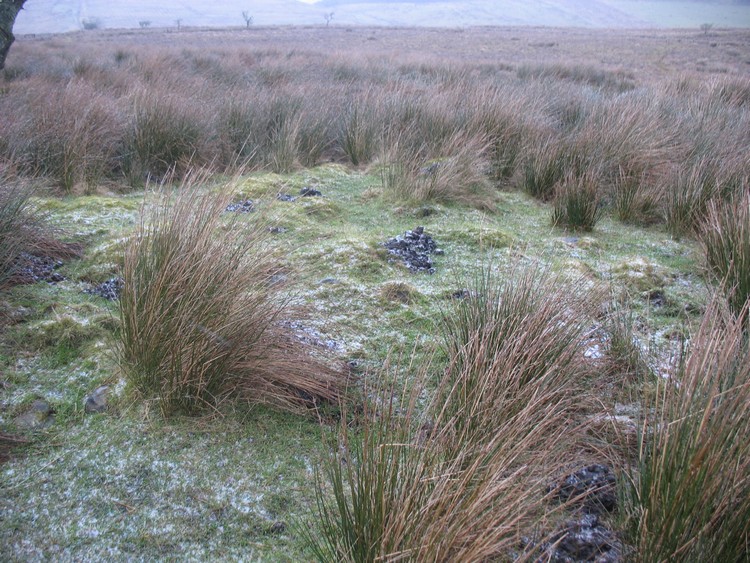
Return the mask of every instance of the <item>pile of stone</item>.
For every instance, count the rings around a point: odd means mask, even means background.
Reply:
[[[415,229],[407,231],[402,235],[390,239],[383,244],[390,254],[398,258],[413,272],[427,272],[432,275],[435,271],[432,260],[431,255],[440,255],[444,252],[438,248],[436,243],[432,237],[424,232],[424,228],[420,226]]]
[[[46,256],[40,256],[22,252],[16,259],[12,269],[11,278],[14,283],[32,283],[41,282],[56,283],[66,280],[57,270],[63,265],[62,261]]]
[[[249,213],[255,211],[254,201],[248,199],[243,201],[235,202],[230,204],[226,207],[225,212],[244,213]]]
[[[114,277],[106,281],[88,288],[84,289],[84,293],[101,297],[108,300],[113,301],[118,300],[124,285],[124,280],[120,277]]]

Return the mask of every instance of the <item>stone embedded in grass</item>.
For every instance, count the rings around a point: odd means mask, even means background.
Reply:
[[[107,402],[109,391],[109,386],[101,386],[94,390],[91,394],[87,396],[84,402],[84,410],[88,413],[101,413],[107,411]]]
[[[296,197],[280,192],[277,195],[277,200],[284,202],[292,202],[296,201]]]
[[[96,285],[90,287],[84,290],[85,293],[98,296],[111,301],[118,300],[124,285],[124,279],[118,276]]]
[[[14,419],[15,424],[20,428],[31,429],[29,430],[45,428],[54,423],[54,410],[50,404],[43,400],[39,399],[34,401],[26,411]]]
[[[591,464],[569,475],[559,484],[551,489],[556,491],[557,498],[563,502],[571,501],[575,503],[580,503],[585,511],[590,513],[613,512],[617,507],[616,484],[615,477],[608,466],[598,464]]]
[[[230,203],[225,209],[225,212],[244,213],[249,213],[255,211],[255,206],[253,201],[248,199],[242,201]]]
[[[444,252],[438,248],[436,243],[431,236],[424,232],[424,227],[420,226],[412,231],[407,231],[403,234],[388,240],[382,245],[388,250],[389,254],[396,256],[403,261],[407,268],[414,272],[425,271],[432,275],[435,271],[430,254],[440,255]]]
[[[621,545],[614,533],[599,522],[599,518],[593,514],[585,514],[580,519],[566,522],[562,528],[551,538],[550,545],[545,551],[549,561],[570,563],[582,561],[595,561],[599,563],[614,563],[621,560]]]
[[[318,197],[322,196],[322,192],[316,189],[308,187],[303,187],[300,191],[300,195],[303,197]]]
[[[63,262],[47,256],[39,256],[25,252],[21,252],[15,262],[12,269],[11,278],[14,283],[34,283],[44,281],[50,283],[57,283],[65,280],[65,277],[60,274],[57,270],[63,265]]]

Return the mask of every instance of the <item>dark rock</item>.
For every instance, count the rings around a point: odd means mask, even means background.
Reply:
[[[27,411],[15,418],[14,422],[19,428],[34,429],[45,428],[51,425],[54,421],[54,410],[50,404],[43,400],[39,399],[33,402]]]
[[[442,254],[442,252],[430,235],[424,233],[424,228],[420,226],[412,231],[407,231],[403,234],[389,240],[382,244],[390,254],[400,258],[411,271],[425,271],[431,274],[435,272],[430,254]]]
[[[562,529],[555,533],[545,551],[549,561],[560,563],[577,563],[581,562],[614,563],[621,561],[621,544],[613,532],[601,524],[597,516],[592,514],[585,514],[578,520],[566,522]]]
[[[585,511],[594,514],[604,512],[612,512],[617,508],[616,480],[614,475],[608,467],[600,464],[592,464],[569,475],[558,485],[550,488],[550,490],[556,490],[556,496],[562,502],[571,501],[575,503],[580,502]]]
[[[279,226],[273,226],[275,227],[270,227],[269,226],[268,231],[273,234],[280,234],[286,232],[287,229],[283,227]]]
[[[300,195],[303,197],[318,197],[322,196],[322,192],[316,189],[308,187],[303,187],[300,191]]]
[[[452,299],[455,299],[460,300],[470,298],[471,294],[470,290],[466,288],[462,288],[451,293],[449,297]]]
[[[115,277],[91,287],[84,289],[84,293],[101,297],[108,300],[114,301],[119,299],[122,290],[124,286],[124,280],[120,277]]]
[[[281,534],[285,532],[286,528],[286,524],[282,521],[276,521],[270,526],[268,530],[270,534]]]
[[[322,285],[324,284],[333,285],[339,284],[341,282],[337,279],[332,277],[328,277],[321,279],[319,283]]]
[[[230,204],[226,207],[225,212],[244,213],[249,213],[255,211],[254,201],[248,199],[243,201],[235,202]]]
[[[657,289],[649,292],[648,297],[649,302],[653,307],[658,308],[665,306],[667,302],[666,296],[662,290]]]
[[[292,196],[291,195],[279,192],[277,195],[277,200],[285,202],[292,202],[296,201],[296,197]]]
[[[40,256],[22,252],[16,259],[11,272],[12,282],[20,284],[41,282],[56,283],[66,280],[57,270],[63,265],[63,262],[47,256]]]
[[[107,400],[109,392],[109,386],[101,386],[96,389],[88,396],[86,398],[84,402],[84,408],[86,413],[101,413],[107,411]]]

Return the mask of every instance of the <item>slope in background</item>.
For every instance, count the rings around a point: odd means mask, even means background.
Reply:
[[[371,1],[343,0],[324,0],[312,4],[296,0],[232,0],[212,3],[205,0],[165,0],[157,4],[143,0],[114,3],[104,0],[28,0],[25,10],[19,15],[15,28],[16,34],[35,33],[57,33],[83,29],[84,23],[94,22],[101,28],[136,28],[142,20],[154,27],[175,27],[178,19],[183,26],[245,26],[242,11],[247,11],[253,16],[253,25],[324,25],[326,14],[332,14],[333,25],[365,25],[457,27],[484,25],[510,25],[613,28],[675,27],[697,28],[701,23],[710,23],[718,27],[750,27],[750,7],[748,3],[716,3],[688,1],[627,0],[542,0],[531,2],[523,0],[413,1],[391,0]]]

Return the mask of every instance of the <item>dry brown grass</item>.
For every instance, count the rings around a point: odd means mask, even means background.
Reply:
[[[633,558],[638,561],[701,561],[711,559],[719,561],[742,561],[746,559],[750,542],[750,380],[750,348],[743,315],[732,315],[722,297],[716,297],[709,306],[699,330],[690,339],[687,353],[668,379],[659,381],[656,392],[644,402],[642,428],[635,471],[626,468],[624,484],[630,539],[637,548]]]
[[[356,434],[344,423],[324,467],[334,498],[326,498],[322,482],[318,492],[318,514],[322,536],[307,535],[319,561],[480,561],[500,559],[534,560],[540,556],[533,544],[521,537],[534,529],[538,543],[551,531],[546,523],[562,506],[549,503],[544,487],[560,467],[557,462],[577,439],[574,420],[582,405],[578,391],[585,373],[580,347],[585,333],[588,307],[572,286],[546,276],[540,269],[517,267],[505,282],[491,269],[478,279],[471,295],[444,319],[449,365],[427,409],[419,407],[431,366],[386,367],[377,380],[391,382],[411,373],[416,383],[399,394],[393,386],[383,385],[358,419]]]
[[[227,400],[240,398],[254,402],[266,402],[289,409],[312,408],[320,402],[337,403],[344,385],[341,374],[314,356],[281,324],[289,310],[290,295],[283,293],[273,277],[279,269],[265,241],[267,230],[261,221],[245,224],[235,215],[228,217],[223,213],[232,196],[228,189],[215,193],[199,191],[200,175],[183,184],[176,195],[164,190],[143,212],[143,218],[126,249],[123,268],[124,283],[120,301],[119,361],[133,392],[146,399],[156,400],[163,414],[210,412]]]
[[[715,48],[682,32],[604,32],[572,30],[473,30],[469,32],[422,30],[316,30],[259,29],[251,35],[220,31],[169,35],[157,32],[126,34],[106,32],[19,42],[12,53],[0,107],[9,122],[0,139],[0,156],[21,163],[26,174],[50,179],[67,190],[108,180],[140,185],[147,179],[184,174],[193,164],[221,171],[261,168],[283,172],[335,158],[361,167],[379,161],[387,193],[406,200],[430,199],[492,208],[494,185],[520,187],[548,201],[556,183],[567,176],[589,174],[601,185],[601,201],[625,220],[649,223],[665,217],[673,234],[689,233],[701,218],[714,188],[724,195],[740,190],[750,175],[750,143],[746,71],[729,58],[722,60],[723,46],[747,40],[747,31],[722,32],[714,38]],[[726,66],[723,72],[692,68],[687,51]],[[673,39],[687,48],[657,57],[647,49]],[[411,55],[394,59],[406,46]],[[606,50],[612,59],[600,60]]]

